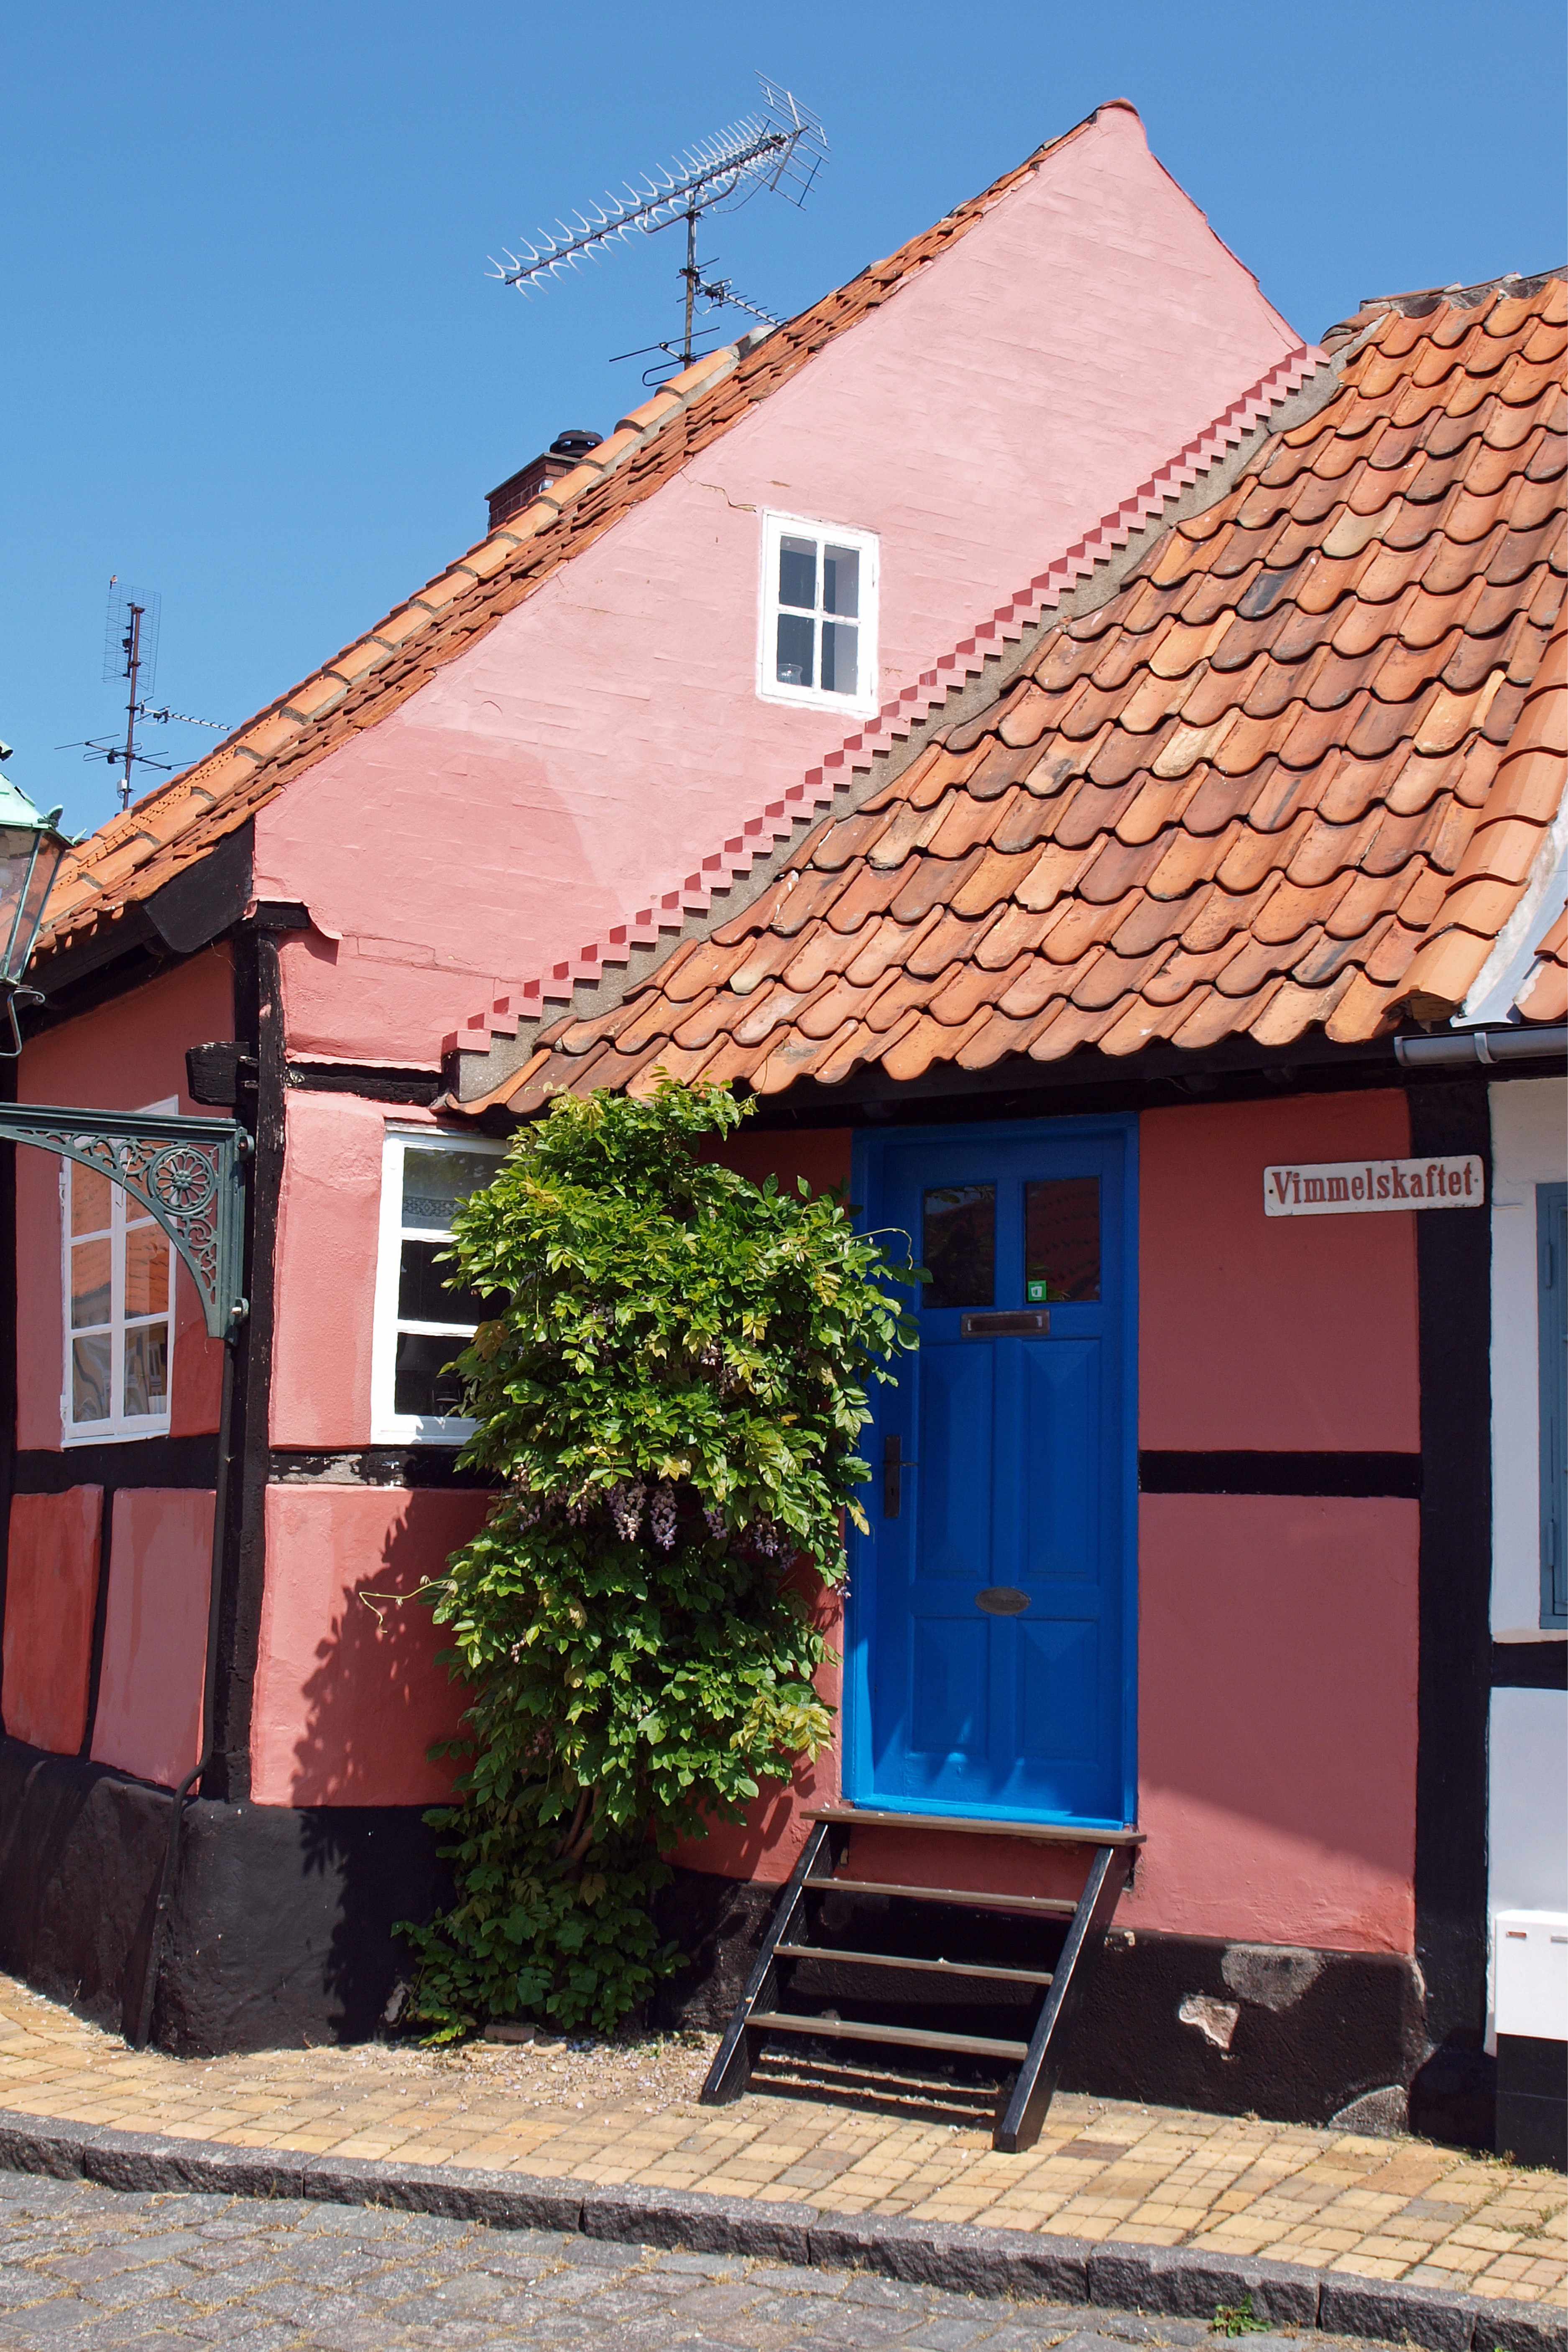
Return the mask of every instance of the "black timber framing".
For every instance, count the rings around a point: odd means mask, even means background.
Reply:
[[[1427,2032],[1434,2044],[1453,2053],[1454,2096],[1484,2101],[1487,1937],[1487,1748],[1490,1680],[1490,1215],[1457,1213],[1416,1217],[1422,1474],[1415,1886],[1416,1953],[1426,1984]],[[1483,1070],[1473,1077],[1414,1082],[1408,1087],[1413,1155],[1474,1153],[1482,1158],[1489,1202],[1491,1163],[1489,1097]]]
[[[1492,1643],[1489,1680],[1492,1688],[1568,1689],[1568,1643],[1544,1639],[1539,1641]]]
[[[353,1486],[415,1489],[494,1489],[502,1483],[489,1473],[458,1463],[457,1446],[426,1444],[409,1447],[387,1446],[319,1450],[274,1447],[269,1457],[269,1473],[273,1483],[314,1486]]]
[[[235,1024],[237,1039],[253,1062],[253,1073],[242,1067],[235,1112],[254,1139],[246,1216],[244,1286],[250,1310],[236,1340],[231,1427],[232,1466],[226,1487],[222,1548],[218,1663],[211,1765],[202,1783],[202,1797],[239,1803],[249,1797],[251,1716],[265,1575],[265,1522],[270,1379],[275,1318],[274,1281],[276,1234],[284,1152],[284,1023],[278,931],[258,908],[259,919],[243,926],[234,937]],[[283,929],[298,929],[293,908],[279,910]]]
[[[16,1452],[18,1387],[18,1348],[16,1265],[16,1143],[0,1143],[0,1630],[4,1627],[7,1584],[8,1540]],[[0,1060],[0,1100],[16,1100],[16,1060]],[[3,1647],[0,1643],[0,1737],[4,1736]]]
[[[443,1083],[438,1072],[414,1067],[386,1068],[371,1065],[329,1064],[301,1060],[289,1063],[286,1080],[290,1088],[308,1092],[348,1094],[391,1105],[429,1108],[436,1104],[443,1093]]]
[[[1139,1455],[1139,1492],[1151,1494],[1415,1499],[1421,1492],[1421,1456],[1417,1454],[1374,1452],[1220,1452],[1142,1451]]]
[[[217,1436],[216,1431],[178,1437],[149,1437],[117,1443],[89,1444],[60,1449],[20,1449],[16,1453],[13,1491],[18,1494],[58,1494],[79,1486],[99,1486],[110,1495],[121,1488],[184,1487],[212,1489],[216,1479]]]

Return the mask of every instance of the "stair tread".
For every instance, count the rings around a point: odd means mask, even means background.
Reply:
[[[1052,1973],[1004,1968],[994,1965],[865,1952],[824,1946],[781,1943],[775,1948],[778,1957],[881,1968],[958,1975],[969,1979],[980,1979],[1048,1987],[1053,1980]]]
[[[850,1806],[831,1806],[805,1810],[806,1820],[852,1826],[942,1831],[973,1835],[995,1835],[1037,1842],[1089,1846],[1137,1846],[1145,1842],[1145,1833],[1134,1826],[1098,1829],[1060,1824],[999,1821],[969,1817],[930,1816]]]
[[[1028,2053],[1026,2042],[944,2032],[930,2029],[890,2026],[842,2019],[828,2020],[777,2011],[753,2011],[748,2021],[754,2029],[797,2033],[803,2036],[849,2039],[1020,2061]]]
[[[1047,1897],[996,1894],[967,1889],[944,1889],[837,1877],[821,1877],[804,1880],[803,1891],[887,1895],[902,1899],[1004,1911],[1018,1915],[1071,1919],[1079,1907],[1072,1897]]]

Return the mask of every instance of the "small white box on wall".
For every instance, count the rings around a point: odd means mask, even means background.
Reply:
[[[1568,2042],[1568,1912],[1516,1909],[1495,1914],[1495,2022],[1498,2035]]]

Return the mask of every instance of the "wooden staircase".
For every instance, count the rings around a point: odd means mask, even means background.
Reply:
[[[933,2063],[984,2066],[1003,2075],[992,2145],[1004,2152],[1022,2152],[1036,2144],[1059,2079],[1067,2042],[1143,1834],[1135,1829],[1083,1832],[1057,1826],[900,1814],[839,1806],[807,1812],[815,1825],[781,1900],[700,2094],[703,2104],[722,2105],[742,2095],[764,2046],[832,2042],[875,2052],[925,2053]],[[974,1892],[839,1875],[858,1828],[988,1836],[1087,1850],[1089,1859],[1079,1897]]]

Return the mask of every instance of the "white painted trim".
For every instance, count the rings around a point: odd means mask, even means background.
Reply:
[[[1568,1177],[1568,1080],[1553,1077],[1495,1082],[1489,1088],[1493,1150],[1491,1391],[1493,1524],[1492,1636],[1500,1642],[1552,1639],[1541,1626],[1541,1579],[1536,1185]]]
[[[874,718],[880,707],[879,683],[879,541],[878,534],[859,528],[766,510],[762,511],[756,656],[756,693],[763,700],[833,712],[850,718]],[[773,674],[773,648],[779,610],[776,587],[780,542],[785,532],[855,548],[861,557],[858,659],[859,692],[853,698],[832,692],[781,684]]]
[[[1559,1691],[1503,1687],[1492,1691],[1489,1738],[1489,1914],[1493,1927],[1489,1938],[1487,2047],[1495,2050],[1494,2009],[1497,1914],[1509,1911],[1559,1912],[1568,1909],[1568,1695]]]
[[[430,1126],[388,1126],[384,1143],[379,1214],[371,1382],[371,1443],[381,1444],[430,1444],[458,1447],[472,1433],[477,1424],[468,1417],[399,1414],[395,1408],[395,1352],[398,1328],[438,1330],[451,1327],[400,1323],[397,1312],[403,1226],[402,1192],[405,1157],[409,1148],[477,1152],[500,1160],[508,1147],[501,1141]]]
[[[1554,918],[1568,890],[1568,797],[1564,801],[1537,852],[1523,897],[1506,923],[1452,1026],[1458,1027],[1506,1020],[1524,985],[1534,959],[1536,944]]]

